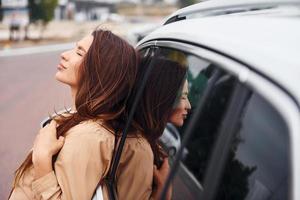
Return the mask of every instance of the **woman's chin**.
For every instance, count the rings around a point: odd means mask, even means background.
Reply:
[[[63,82],[60,75],[60,74],[59,70],[55,75],[56,76],[54,76],[57,81],[62,82]]]
[[[66,78],[65,76],[62,76],[62,73],[61,75],[58,71],[55,75],[55,79],[59,82],[66,85],[72,87],[70,88],[74,88],[77,87],[76,83],[73,83],[75,82],[71,80]]]
[[[173,121],[170,122],[177,127],[179,127],[183,126],[183,122],[184,124],[183,120],[177,120],[179,121],[175,121],[171,122]]]
[[[69,85],[66,80],[62,77],[60,72],[59,71],[55,74],[55,78],[58,82]]]

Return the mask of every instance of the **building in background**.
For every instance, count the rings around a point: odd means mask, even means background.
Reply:
[[[1,7],[3,15],[2,22],[4,24],[8,25],[10,31],[9,36],[10,40],[17,40],[21,39],[21,29],[24,28],[25,30],[29,23],[29,15],[28,4],[28,0],[2,0],[1,3]]]
[[[2,0],[1,3],[1,7],[3,14],[2,23],[9,25],[13,22],[11,21],[18,21],[18,23],[22,26],[28,25],[29,21],[28,1],[29,0]]]
[[[59,0],[58,5],[58,6],[55,11],[55,19],[58,20],[68,20],[85,21],[96,20],[105,21],[107,17],[110,13],[112,13],[116,12],[116,5],[122,2],[122,0]]]
[[[180,0],[58,0],[58,6],[55,11],[55,20],[70,20],[74,19],[77,21],[88,21],[92,20],[107,21],[108,18],[112,16],[110,15],[118,13],[118,8],[124,6],[128,8],[136,9],[137,6],[151,6],[159,4],[169,5],[173,6],[177,4]]]
[[[58,20],[70,20],[74,19],[75,11],[75,3],[68,0],[59,0],[57,8],[55,10],[55,19]]]

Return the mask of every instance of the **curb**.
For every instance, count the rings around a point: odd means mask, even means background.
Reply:
[[[73,47],[74,47],[75,43],[65,43],[63,44],[45,45],[40,46],[36,47],[29,47],[14,49],[9,49],[1,50],[0,53],[0,57],[5,57],[16,56],[34,54],[43,53],[59,51],[70,49]]]

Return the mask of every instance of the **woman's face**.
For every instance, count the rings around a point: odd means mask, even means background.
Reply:
[[[77,75],[79,67],[82,62],[84,57],[91,45],[93,40],[93,36],[92,35],[88,35],[75,44],[77,45],[72,49],[67,51],[66,51],[61,54],[61,58],[60,62],[57,67],[58,70],[55,76],[56,79],[61,82],[67,84],[73,88],[77,88],[77,84],[78,80],[77,79]]]
[[[183,125],[184,121],[186,118],[188,113],[191,108],[190,101],[189,103],[188,96],[188,84],[187,79],[184,84],[183,89],[181,94],[180,99],[176,107],[173,109],[169,119],[169,123],[170,122],[176,126],[180,127],[181,126]]]

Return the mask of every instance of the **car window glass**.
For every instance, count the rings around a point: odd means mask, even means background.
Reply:
[[[289,175],[290,172],[289,143],[288,129],[283,119],[273,106],[260,96],[254,93],[248,101],[240,120],[237,132],[233,141],[226,164],[224,167],[224,172],[216,195],[216,199],[231,200],[231,199],[248,200],[273,200],[288,199]]]
[[[188,167],[198,181],[202,184],[211,153],[214,146],[221,123],[228,106],[234,88],[235,82],[235,78],[225,73],[218,79],[218,80],[215,84],[208,99],[205,103],[205,105],[200,117],[197,122],[197,124],[193,131],[194,131],[193,135],[188,143],[186,147],[187,152],[184,156],[183,164]],[[204,70],[195,78],[190,78],[191,88],[190,99],[195,108],[199,102],[199,98],[201,98],[201,95],[206,86],[203,82],[207,83],[207,79],[211,78],[211,74]],[[182,134],[184,132],[188,124],[189,123],[185,123],[181,130]],[[190,117],[193,118],[192,114]]]
[[[174,199],[198,199],[199,192],[203,191],[202,184],[205,172],[216,137],[222,119],[225,112],[233,90],[235,82],[235,79],[230,75],[223,72],[213,88],[213,91],[209,100],[204,109],[204,117],[200,119],[198,124],[194,131],[193,137],[184,150],[183,156],[184,158],[181,163],[173,182],[174,189],[173,194]],[[203,95],[203,92],[206,87],[208,82],[218,67],[218,66],[208,61],[191,54],[174,49],[168,48],[161,48],[159,54],[160,56],[165,57],[188,67],[188,72],[187,76],[189,92],[188,96],[191,106],[190,113],[185,120],[183,126],[176,126],[171,123],[168,124],[161,138],[162,145],[169,154],[172,159],[179,148],[185,131],[190,120],[193,116],[193,113]]]

